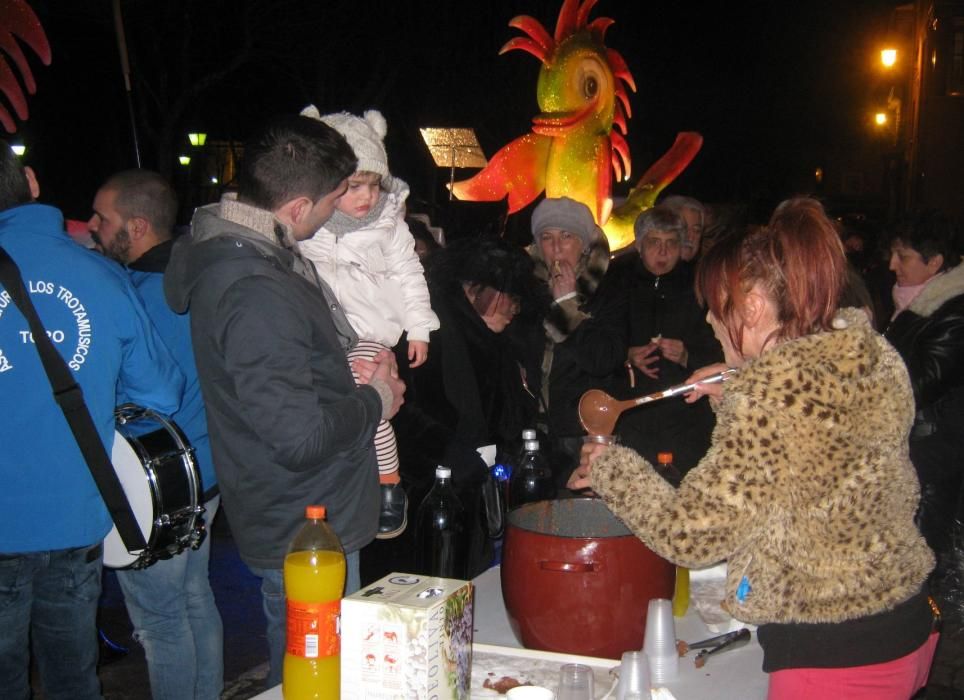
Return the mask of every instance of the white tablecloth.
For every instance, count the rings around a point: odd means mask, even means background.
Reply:
[[[678,700],[752,700],[766,697],[768,677],[762,670],[763,653],[754,636],[745,647],[720,653],[709,658],[703,669],[696,669],[693,662],[695,651],[680,660],[679,680],[666,685]],[[511,630],[502,595],[499,567],[493,567],[475,579],[474,641],[501,646],[522,647]],[[694,642],[714,636],[694,612],[690,612],[683,618],[677,620],[676,631],[678,639]]]
[[[693,662],[695,651],[680,660],[679,679],[666,685],[678,700],[752,700],[765,698],[767,693],[767,675],[761,670],[763,653],[754,635],[752,641],[742,648],[731,650],[709,658],[703,669],[696,669]],[[522,648],[511,629],[503,601],[499,567],[494,567],[475,578],[474,642],[507,647]],[[677,638],[692,642],[698,641],[715,635],[702,622],[695,613],[691,612],[676,622]],[[257,696],[252,700],[282,700],[281,687],[277,686]]]

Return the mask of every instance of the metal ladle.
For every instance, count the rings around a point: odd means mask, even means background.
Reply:
[[[579,401],[578,412],[580,422],[589,435],[611,435],[622,411],[666,398],[690,392],[699,385],[720,383],[737,370],[728,369],[695,382],[671,387],[662,391],[633,399],[617,400],[602,390],[592,389],[585,392]]]

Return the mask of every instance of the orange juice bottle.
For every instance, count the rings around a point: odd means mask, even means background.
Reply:
[[[287,642],[284,660],[282,693],[284,700],[337,700],[340,696],[340,634],[339,627],[340,605],[345,583],[346,565],[344,553],[337,537],[325,521],[326,511],[324,506],[313,505],[306,508],[306,523],[291,542],[284,563],[284,582],[287,601]]]

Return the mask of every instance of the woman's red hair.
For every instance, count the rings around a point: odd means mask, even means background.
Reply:
[[[714,245],[698,265],[696,284],[698,297],[726,327],[734,347],[742,352],[743,327],[738,314],[749,291],[758,283],[776,307],[779,326],[774,338],[791,339],[830,329],[845,278],[846,262],[844,251],[836,230],[819,202],[810,198],[794,198],[779,204],[766,227],[749,230],[742,235],[732,236]]]

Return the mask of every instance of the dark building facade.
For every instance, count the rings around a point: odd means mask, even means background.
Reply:
[[[935,208],[964,217],[964,60],[964,1],[919,0],[896,8],[892,20],[892,30],[902,63],[896,70],[888,107],[895,111],[897,117],[895,158],[889,176],[894,205],[897,210],[920,208]]]

